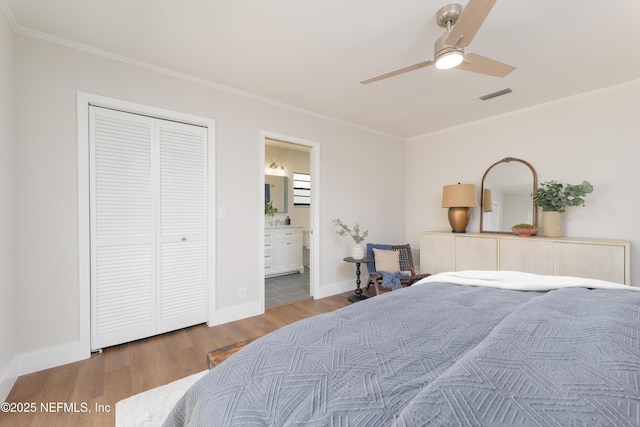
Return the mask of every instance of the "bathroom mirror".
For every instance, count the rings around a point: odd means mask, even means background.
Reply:
[[[288,177],[284,176],[265,175],[265,202],[272,201],[274,209],[275,207],[278,213],[286,213],[288,209]]]
[[[537,226],[537,210],[531,195],[537,189],[537,177],[534,168],[526,161],[515,158],[507,157],[495,163],[489,167],[482,178],[481,201],[480,232],[505,233],[512,233],[511,227],[520,223],[528,223]]]

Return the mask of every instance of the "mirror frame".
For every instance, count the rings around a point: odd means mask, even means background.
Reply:
[[[484,230],[483,228],[484,206],[485,200],[484,201],[485,179],[489,172],[495,167],[503,163],[518,162],[522,163],[530,169],[533,179],[532,194],[537,190],[537,175],[535,170],[531,164],[521,159],[511,157],[507,157],[493,164],[487,169],[482,178],[481,187],[480,226],[480,232],[483,233],[506,234],[516,234],[511,231],[498,231]],[[532,202],[532,224],[537,227],[537,207],[532,197],[531,204]]]

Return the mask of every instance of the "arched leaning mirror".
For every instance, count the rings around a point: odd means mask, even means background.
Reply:
[[[537,210],[531,195],[537,189],[537,178],[535,170],[528,162],[515,158],[507,157],[495,163],[488,168],[482,179],[480,228],[480,232],[505,233],[512,233],[511,227],[517,224],[526,223],[537,226]]]

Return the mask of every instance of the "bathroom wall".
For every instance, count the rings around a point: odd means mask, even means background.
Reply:
[[[288,209],[287,213],[278,212],[272,218],[267,216],[267,221],[271,221],[279,220],[283,222],[288,215],[291,220],[291,225],[302,226],[305,228],[310,228],[310,206],[294,206],[293,199],[293,172],[310,174],[310,153],[308,148],[291,144],[291,148],[277,147],[269,145],[265,145],[265,169],[273,162],[285,166],[285,174],[288,178]],[[312,181],[312,192],[314,183]]]

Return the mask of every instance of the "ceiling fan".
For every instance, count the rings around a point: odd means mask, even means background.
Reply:
[[[516,68],[475,53],[465,53],[464,48],[468,46],[491,10],[497,0],[470,0],[463,12],[461,4],[451,3],[439,9],[436,16],[438,25],[446,29],[443,35],[437,39],[434,45],[434,59],[422,61],[418,63],[362,81],[361,84],[367,84],[422,68],[432,65],[439,69],[457,68],[463,70],[499,77],[504,77]]]

